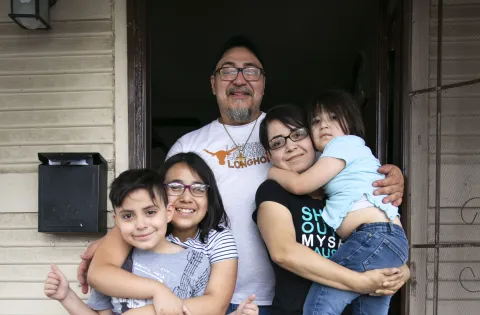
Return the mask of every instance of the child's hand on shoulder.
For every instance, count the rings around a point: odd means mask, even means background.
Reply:
[[[51,264],[51,269],[52,271],[48,273],[44,286],[44,292],[47,297],[60,301],[64,300],[66,298],[69,291],[69,283],[65,276],[58,268],[55,264]]]
[[[258,315],[259,313],[259,309],[258,307],[255,303],[256,296],[252,293],[247,299],[242,302],[234,313],[234,315]]]

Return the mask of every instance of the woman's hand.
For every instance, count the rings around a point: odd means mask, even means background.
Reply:
[[[391,295],[395,293],[405,282],[405,275],[400,268],[387,268],[383,269],[376,269],[368,271],[361,273],[361,280],[357,288],[355,288],[355,292],[366,294],[369,294],[379,292],[384,292],[380,295]]]
[[[401,170],[397,166],[388,164],[381,166],[378,170],[378,172],[386,175],[385,179],[375,181],[373,184],[374,187],[381,187],[374,191],[374,195],[388,195],[383,199],[383,203],[387,203],[391,202],[393,205],[398,207],[402,203],[402,199],[404,191],[404,178]]]
[[[408,266],[404,265],[404,266],[400,267],[400,272],[396,275],[402,276],[402,277],[401,281],[388,281],[384,283],[384,288],[382,289],[376,290],[374,294],[369,294],[373,296],[392,295],[394,294],[409,280],[410,276],[410,270]]]

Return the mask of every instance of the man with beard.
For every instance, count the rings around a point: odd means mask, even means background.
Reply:
[[[255,194],[258,187],[266,178],[270,165],[263,148],[259,141],[259,125],[265,114],[260,111],[260,105],[264,94],[265,84],[265,72],[257,51],[251,43],[243,37],[236,36],[227,41],[210,78],[212,91],[216,97],[220,113],[220,117],[204,127],[184,135],[173,145],[167,156],[168,157],[180,152],[194,152],[200,155],[213,170],[228,215],[231,222],[231,228],[236,241],[239,255],[237,280],[235,290],[228,313],[232,311],[247,297],[254,292],[256,296],[256,302],[260,309],[260,315],[267,311],[267,306],[271,305],[274,293],[274,274],[264,245],[257,228],[251,217],[255,207]]]

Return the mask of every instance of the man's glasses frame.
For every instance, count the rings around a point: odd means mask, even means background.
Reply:
[[[240,72],[241,72],[243,76],[246,81],[258,81],[263,74],[265,77],[265,71],[261,68],[253,66],[249,66],[244,68],[230,67],[222,67],[215,70],[214,75],[219,74],[222,81],[231,81],[235,80]],[[249,71],[252,72],[253,73],[249,73]]]

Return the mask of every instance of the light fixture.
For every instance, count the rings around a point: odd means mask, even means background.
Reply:
[[[25,29],[32,29],[30,30],[41,29],[46,30],[51,29],[50,23],[49,8],[57,2],[57,0],[11,0],[11,12],[9,15],[10,18],[20,26]]]

